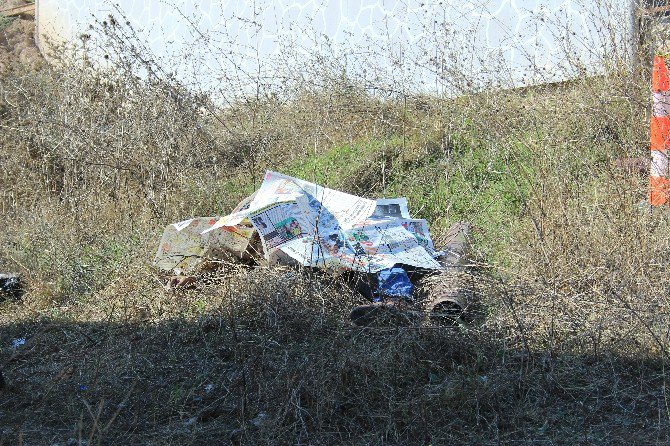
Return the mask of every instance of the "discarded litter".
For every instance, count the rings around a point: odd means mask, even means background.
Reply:
[[[23,338],[17,338],[12,340],[11,344],[11,348],[14,350],[18,349],[21,346],[25,345],[26,341],[26,339],[22,337]]]
[[[23,293],[20,275],[12,273],[10,274],[0,273],[0,298],[5,297],[19,298]]]
[[[239,205],[232,214],[219,218],[214,217],[196,218],[169,225],[165,230],[154,262],[159,269],[180,274],[189,274],[205,260],[216,260],[234,257],[241,259],[253,257],[258,251],[269,264],[287,264],[375,273],[400,264],[422,269],[439,269],[440,265],[433,256],[435,252],[426,220],[410,218],[405,198],[372,200],[348,194],[268,170],[260,188],[252,197]],[[259,241],[254,240],[257,233]]]
[[[414,286],[411,282],[407,273],[403,268],[395,267],[380,271],[377,276],[378,278],[378,296],[376,296],[375,300],[381,300],[385,297],[393,297],[404,298],[410,300],[413,298]]]
[[[254,426],[257,427],[261,427],[266,421],[268,416],[265,412],[259,412],[257,416],[249,422]]]
[[[392,313],[405,310],[406,320],[421,318],[422,310],[411,316],[403,302],[415,303],[416,280],[428,276],[437,276],[440,280],[434,280],[427,308],[432,315],[436,308],[447,319],[457,317],[465,306],[454,274],[462,270],[462,260],[466,249],[469,225],[457,222],[448,232],[449,243],[441,251],[435,251],[426,220],[411,218],[405,198],[371,200],[331,189],[268,170],[259,189],[239,204],[230,215],[222,217],[198,217],[169,225],[165,228],[154,262],[158,269],[168,274],[167,287],[194,287],[196,282],[192,276],[214,264],[229,261],[246,261],[258,264],[299,266],[333,270],[345,273],[353,287],[369,300],[376,302],[371,306],[360,306],[352,310],[351,321],[363,323],[378,314],[388,302]]]

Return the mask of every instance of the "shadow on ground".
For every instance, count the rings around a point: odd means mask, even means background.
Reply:
[[[0,392],[0,444],[121,444],[380,444],[667,444],[670,440],[669,417],[663,364],[659,361],[601,356],[552,356],[507,350],[502,342],[475,330],[431,328],[354,328],[337,320],[281,322],[264,319],[259,325],[246,320],[244,325],[223,314],[210,314],[197,318],[159,322],[81,323],[53,320],[5,326],[0,330],[6,388]],[[12,340],[25,338],[25,344],[11,350]]]

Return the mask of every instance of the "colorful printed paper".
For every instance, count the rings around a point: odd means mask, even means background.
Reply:
[[[375,272],[400,264],[429,269],[439,269],[440,265],[433,257],[434,249],[426,221],[410,218],[405,198],[372,200],[348,194],[268,170],[261,186],[253,198],[244,209],[219,219],[195,219],[167,226],[156,260],[157,266],[166,269],[178,268],[183,272],[197,263],[192,257],[211,255],[219,248],[239,254],[247,247],[254,229],[259,234],[266,260],[279,252],[303,266],[354,270],[365,272]],[[248,222],[253,228],[243,226]]]

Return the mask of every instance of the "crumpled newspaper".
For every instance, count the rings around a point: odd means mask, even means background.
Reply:
[[[261,186],[255,194],[236,208],[233,213],[224,217],[200,217],[169,225],[165,230],[155,260],[155,265],[161,270],[184,274],[191,273],[202,261],[215,259],[231,254],[239,258],[249,256],[255,234],[259,235],[264,259],[271,263],[289,263],[312,267],[342,269],[373,273],[400,264],[427,269],[440,269],[426,220],[410,218],[406,198],[372,200],[348,194],[275,172],[267,171]]]

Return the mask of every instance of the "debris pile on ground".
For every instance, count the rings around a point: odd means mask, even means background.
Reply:
[[[196,218],[168,226],[163,236],[156,258],[156,265],[162,269],[186,274],[207,257],[214,260],[223,250],[240,258],[257,253],[258,244],[251,243],[255,234],[259,235],[263,257],[270,264],[292,264],[308,267],[341,269],[372,273],[391,268],[397,264],[427,269],[440,269],[426,220],[410,218],[405,198],[372,200],[348,194],[274,172],[268,171],[260,188],[249,200],[245,200],[233,213],[222,218]]]
[[[188,276],[197,270],[235,259],[269,265],[281,265],[323,269],[340,273],[350,273],[347,277],[357,290],[372,302],[384,304],[354,309],[352,319],[363,319],[381,308],[387,309],[390,300],[395,308],[400,303],[417,301],[416,284],[426,276],[453,275],[448,269],[458,263],[464,250],[464,241],[456,251],[435,251],[426,220],[411,218],[405,198],[371,200],[330,189],[276,172],[268,171],[260,188],[225,217],[200,217],[172,224],[165,229],[154,263],[162,271],[177,274],[168,279],[168,286],[193,286],[193,280]],[[434,306],[448,299],[450,303],[449,308],[465,306],[454,293],[437,292],[443,299],[427,296]],[[467,232],[467,226],[458,226],[462,232]]]

